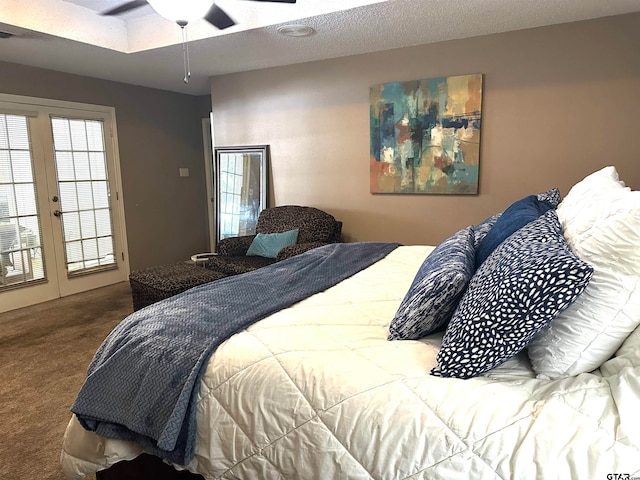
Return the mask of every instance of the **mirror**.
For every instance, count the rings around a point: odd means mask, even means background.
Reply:
[[[269,145],[259,145],[257,146],[222,147],[215,148],[215,162],[214,169],[216,196],[216,247],[221,239],[234,236],[253,235],[255,231],[259,214],[268,204],[268,179]]]

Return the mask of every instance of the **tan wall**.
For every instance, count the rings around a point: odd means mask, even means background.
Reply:
[[[343,221],[347,240],[435,244],[458,229],[505,208],[519,197],[558,186],[565,195],[569,187],[594,170],[613,163],[622,177],[633,189],[640,189],[640,134],[637,127],[640,108],[640,15],[636,14],[394,50],[211,78],[216,145],[271,144],[272,204],[304,204],[323,208]],[[369,87],[376,84],[469,73],[484,73],[483,126],[481,144],[480,191],[478,196],[376,195],[369,194]]]
[[[209,95],[197,97],[8,63],[0,61],[0,93],[4,93],[112,106],[115,107],[119,142],[119,155],[122,174],[124,202],[131,270],[188,259],[192,253],[208,250],[208,239],[203,145],[200,117],[208,117]],[[179,167],[189,167],[190,177],[179,177]]]

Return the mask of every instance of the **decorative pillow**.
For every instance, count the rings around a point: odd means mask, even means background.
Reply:
[[[499,212],[487,218],[478,224],[474,226],[474,236],[475,234],[474,245],[477,250],[480,243],[495,224],[502,214],[504,212]],[[550,203],[554,209],[557,207],[561,200],[561,195],[558,188],[553,188],[547,191],[537,194],[536,197],[539,201],[544,201]]]
[[[279,251],[285,247],[296,244],[298,236],[298,229],[295,229],[280,233],[257,234],[250,245],[246,254],[248,256],[260,256],[270,258],[276,258]]]
[[[502,211],[489,217],[484,220],[475,226],[474,227],[474,248],[477,249],[480,243],[495,224],[502,214]]]
[[[419,339],[444,327],[451,317],[474,272],[474,265],[475,250],[473,245],[474,235],[473,227],[467,227],[451,236],[434,249],[423,262],[390,325],[389,340],[400,340]]]
[[[553,188],[545,192],[540,193],[536,196],[539,201],[545,201],[551,204],[554,209],[560,204],[562,198],[560,192],[558,188]]]
[[[555,378],[574,375],[594,370],[611,357],[640,322],[640,191],[630,191],[619,179],[615,167],[609,166],[588,176],[573,187],[556,210],[564,229],[564,234],[570,246],[579,257],[593,266],[594,270],[593,276],[583,295],[570,307],[556,318],[550,327],[541,332],[529,345],[528,352],[533,369],[542,377]]]
[[[478,268],[495,249],[502,242],[515,232],[547,211],[553,208],[552,204],[546,201],[539,200],[536,195],[529,195],[509,206],[497,220],[494,226],[492,227],[478,246],[476,253],[475,267]]]
[[[582,292],[589,281],[593,270],[588,264],[574,255],[565,240],[555,210],[550,210],[512,235],[493,252],[471,279],[470,284],[448,326],[437,358],[438,364],[430,373],[445,377],[470,378],[498,366],[522,350],[539,330],[546,326],[558,313],[570,305]]]

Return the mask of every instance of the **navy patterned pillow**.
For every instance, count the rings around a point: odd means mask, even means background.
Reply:
[[[561,201],[561,194],[558,188],[553,188],[545,192],[540,193],[536,196],[539,201],[544,201],[550,203],[555,209]]]
[[[418,271],[409,289],[389,326],[389,340],[403,340],[418,339],[445,327],[450,319],[472,276],[475,255],[473,227],[467,227],[453,235],[443,242],[428,255]]]
[[[550,210],[512,235],[495,250],[481,266],[471,280],[469,286],[447,328],[437,358],[438,364],[431,373],[438,376],[464,378],[476,376],[498,366],[522,350],[531,340],[535,334],[551,322],[556,315],[570,305],[581,294],[591,278],[593,271],[591,266],[577,257],[571,250],[563,236],[561,227],[555,210]]]

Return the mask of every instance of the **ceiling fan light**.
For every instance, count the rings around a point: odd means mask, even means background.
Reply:
[[[213,4],[213,0],[148,0],[148,2],[157,13],[169,20],[175,22],[189,22],[201,19],[205,16]]]

